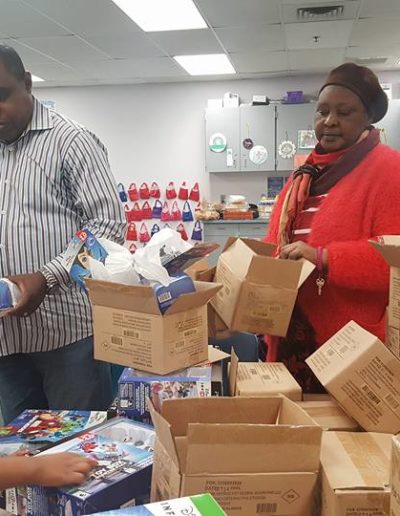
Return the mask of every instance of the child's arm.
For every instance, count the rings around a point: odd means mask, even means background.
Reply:
[[[59,454],[31,457],[8,457],[0,459],[0,490],[21,485],[61,486],[68,485],[77,485],[83,482],[88,474],[95,466],[96,462],[76,454],[64,453]]]

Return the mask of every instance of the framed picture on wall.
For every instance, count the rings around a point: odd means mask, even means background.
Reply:
[[[311,129],[306,129],[308,130],[299,130],[298,133],[298,148],[301,149],[313,149],[317,143],[317,140],[315,135],[315,131]]]

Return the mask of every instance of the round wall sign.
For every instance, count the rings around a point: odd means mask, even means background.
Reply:
[[[216,153],[222,152],[226,149],[227,143],[227,141],[225,135],[221,133],[215,133],[211,135],[209,142],[209,149],[213,152],[218,152]]]
[[[268,152],[266,148],[264,146],[260,145],[256,145],[250,150],[249,154],[249,158],[254,164],[259,165],[260,165],[266,162],[268,158]]]
[[[251,138],[247,138],[242,141],[242,143],[243,147],[248,150],[252,149],[254,145],[254,143],[252,139]]]
[[[292,158],[295,154],[296,152],[296,148],[295,144],[291,141],[289,140],[285,140],[280,143],[278,147],[278,153],[280,157],[284,159],[288,159]]]

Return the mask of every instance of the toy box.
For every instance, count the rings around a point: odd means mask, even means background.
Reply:
[[[153,284],[153,289],[159,305],[160,312],[164,314],[168,308],[172,305],[179,296],[190,293],[195,292],[195,288],[194,283],[191,277],[185,274],[180,274],[180,275],[173,277],[169,285],[166,286],[159,283]]]
[[[226,516],[226,514],[211,495],[208,493],[186,497],[149,504],[142,506],[124,508],[119,510],[102,513],[96,513],[97,515],[112,516],[114,515],[119,516],[127,515],[140,516],[160,516],[177,515],[208,516]]]
[[[0,427],[0,457],[9,455],[15,453],[24,453],[33,455],[74,435],[89,429],[105,421],[107,416],[107,412],[89,411],[81,411],[41,410],[27,409],[8,425]]]
[[[86,289],[84,280],[91,277],[89,257],[104,263],[108,253],[98,241],[94,235],[86,228],[76,233],[68,246],[64,256],[63,263],[64,266],[69,273],[71,278],[83,289]]]
[[[120,418],[105,423],[92,432],[81,435],[68,441],[43,452],[43,454],[66,452],[78,453],[85,456],[95,458],[98,463],[97,467],[92,471],[85,483],[77,487],[55,489],[55,488],[28,487],[24,496],[18,496],[18,515],[27,516],[42,516],[46,515],[55,516],[76,516],[109,510],[128,505],[138,505],[148,502],[150,493],[153,453],[155,434],[153,429],[146,425]]]
[[[211,396],[211,366],[204,366],[202,367],[193,367],[181,370],[166,376],[154,375],[132,369],[126,368],[122,374],[119,381],[119,411],[120,415],[152,424],[149,410],[146,400],[150,399],[158,411],[165,399],[176,399],[190,397],[202,397]]]

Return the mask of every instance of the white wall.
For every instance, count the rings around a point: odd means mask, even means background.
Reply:
[[[242,102],[249,102],[253,94],[263,94],[272,99],[279,99],[289,90],[302,90],[309,95],[317,92],[323,76],[293,76],[295,77],[232,81],[151,84],[135,85],[73,87],[67,88],[36,88],[35,94],[38,98],[55,101],[57,110],[85,125],[99,136],[108,148],[111,165],[117,180],[127,185],[132,181],[138,182],[157,180],[162,186],[172,179],[179,183],[186,178],[190,187],[196,180],[200,183],[203,195],[217,200],[220,193],[243,193],[251,200],[257,201],[260,194],[265,191],[266,173],[210,174],[205,173],[204,126],[204,111],[208,99],[222,97],[228,90],[239,94]],[[400,82],[400,73],[380,73],[381,81],[395,83],[394,95],[398,96],[398,86]]]

